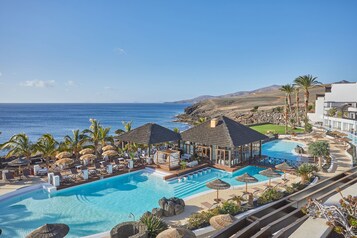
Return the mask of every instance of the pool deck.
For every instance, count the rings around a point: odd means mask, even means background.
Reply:
[[[209,209],[201,204],[204,202],[212,203],[216,197],[216,191],[208,191],[185,199],[186,206],[185,210],[182,214],[172,217],[163,219],[170,225],[182,225],[187,223],[187,218],[193,213]],[[320,140],[326,140],[330,142],[331,155],[335,158],[337,165],[336,169],[330,173],[319,172],[317,173],[320,177],[322,179],[333,176],[333,175],[347,170],[352,167],[352,162],[346,151],[347,147],[342,143],[337,143],[333,140],[328,138],[321,138]],[[11,183],[7,183],[0,181],[0,196],[19,189],[25,187],[45,182],[42,178],[32,177],[30,179]],[[242,186],[235,186],[227,190],[221,190],[219,193],[220,198],[227,200],[231,198],[231,195],[242,195],[244,190],[244,185]],[[257,189],[261,190],[265,188],[267,181],[256,184],[249,185],[247,190],[252,191]],[[299,177],[290,174],[287,178],[289,179],[288,185],[294,182],[300,181]],[[289,137],[290,140],[304,143],[304,140],[310,136],[305,136],[303,137]],[[93,235],[89,237],[103,238],[110,237],[109,232],[104,232],[104,233]],[[271,181],[276,184],[282,182],[281,177]],[[287,138],[283,136],[280,138]]]

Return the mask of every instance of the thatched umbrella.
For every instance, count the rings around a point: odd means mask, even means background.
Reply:
[[[74,163],[74,160],[70,158],[63,158],[58,160],[57,159],[56,164],[61,165],[70,165]]]
[[[249,183],[253,183],[258,182],[258,178],[257,180],[256,178],[252,176],[247,173],[246,173],[242,175],[237,177],[236,180],[241,182],[245,182],[246,184],[246,192],[248,192],[248,189],[247,184]]]
[[[73,155],[69,152],[66,151],[62,152],[61,152],[56,155],[56,159],[68,158],[72,156]]]
[[[15,159],[9,162],[7,165],[11,167],[15,167],[26,166],[31,162],[24,157],[21,158]]]
[[[117,156],[118,154],[118,152],[114,150],[106,150],[108,151],[104,151],[102,154],[102,156]]]
[[[116,150],[116,147],[115,147],[111,145],[107,145],[101,148],[103,149],[101,150],[105,151],[112,150]]]
[[[264,176],[269,177],[269,187],[271,184],[271,178],[276,177],[280,177],[281,175],[273,170],[272,168],[268,168],[268,169],[261,171],[258,173]]]
[[[92,154],[94,153],[94,150],[90,148],[86,148],[84,149],[79,152],[81,155]]]
[[[163,231],[156,236],[156,238],[194,238],[196,237],[195,233],[194,233],[190,230],[183,228],[170,228],[168,229]]]
[[[212,217],[209,221],[210,225],[217,230],[223,229],[224,228],[232,224],[236,219],[236,218],[229,214],[223,214],[221,215],[217,215]]]
[[[230,184],[219,179],[216,179],[216,180],[209,182],[206,184],[207,187],[213,189],[217,190],[217,198],[216,200],[218,203],[219,199],[218,197],[219,193],[218,195],[219,190],[225,190],[230,188]]]
[[[80,158],[80,160],[91,160],[96,158],[96,156],[92,154],[84,154],[86,155],[82,155]]]
[[[42,226],[33,231],[25,237],[28,238],[61,238],[65,237],[68,233],[69,232],[69,228],[67,225],[63,224],[46,224]]]
[[[275,168],[284,172],[284,179],[286,179],[286,171],[293,169],[292,167],[285,162],[282,163],[277,165],[276,164]]]

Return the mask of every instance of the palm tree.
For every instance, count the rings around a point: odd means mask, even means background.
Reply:
[[[36,151],[41,153],[46,162],[47,168],[49,165],[49,161],[53,158],[54,158],[57,152],[59,143],[57,142],[51,134],[45,134],[40,137],[35,145],[35,149]]]
[[[292,85],[288,84],[281,86],[280,91],[285,92],[285,133],[287,134],[288,128],[288,124],[289,112],[291,115],[291,94],[293,93],[294,89]]]
[[[299,110],[300,109],[299,104],[300,103],[299,92],[300,88],[298,86],[294,85],[295,92],[296,106],[295,110],[296,118],[296,122],[299,127],[300,125]]]
[[[105,128],[101,127],[99,128],[100,136],[100,142],[101,146],[105,146],[107,141],[111,142],[113,144],[114,142],[113,137],[109,135],[110,129],[109,127]]]
[[[317,169],[316,165],[308,163],[303,163],[298,167],[296,171],[301,178],[301,183],[304,184],[306,183],[310,176],[313,172],[317,172],[318,171],[318,167]]]
[[[127,121],[122,121],[122,123],[124,127],[125,132],[127,132],[131,131],[132,127],[132,121],[129,121],[125,122]]]
[[[1,145],[0,144],[0,149],[4,150],[8,150],[6,157],[7,158],[12,157],[10,156],[25,157],[29,161],[31,157],[35,150],[35,146],[34,145],[29,139],[27,135],[23,133],[12,136],[8,141]]]
[[[322,159],[327,157],[330,153],[329,143],[325,141],[317,141],[310,144],[309,143],[308,150],[309,154],[313,156],[314,158],[317,157],[318,157],[319,161],[318,163],[319,167],[319,170],[322,170]]]
[[[317,82],[317,77],[313,77],[312,75],[303,75],[305,76],[300,76],[294,80],[294,83],[298,86],[304,90],[305,109],[305,116],[304,121],[305,119],[305,124],[307,124],[308,120],[307,116],[309,103],[309,98],[310,92],[309,94],[309,89],[317,85],[321,84],[318,80]],[[306,132],[306,127],[305,130]]]
[[[66,148],[66,150],[70,150],[75,156],[78,161],[79,157],[79,153],[83,148],[83,146],[86,141],[87,137],[84,133],[79,131],[80,130],[73,130],[72,133],[72,137],[68,135],[67,134],[64,138],[64,144]]]
[[[98,151],[99,145],[101,141],[101,134],[100,130],[101,126],[99,122],[95,119],[90,119],[91,124],[89,129],[84,130],[83,133],[88,134],[88,136],[86,139],[86,141],[88,141],[92,143],[94,148],[96,157],[99,158],[99,153]]]
[[[207,121],[207,117],[199,117],[197,121],[194,122],[195,125],[198,125],[202,123]]]

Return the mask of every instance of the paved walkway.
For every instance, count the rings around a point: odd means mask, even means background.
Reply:
[[[5,194],[22,188],[25,187],[45,182],[43,179],[36,177],[30,177],[29,179],[25,179],[23,180],[10,183],[6,182],[0,180],[0,196]]]

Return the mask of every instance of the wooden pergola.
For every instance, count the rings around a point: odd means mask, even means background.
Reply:
[[[168,170],[168,171],[176,169],[180,167],[180,151],[176,150],[166,149],[168,150],[161,151],[157,151],[156,155],[155,153],[154,163],[159,166],[163,169]],[[171,157],[175,154],[177,154],[177,162],[176,164],[176,160],[174,165],[171,164]],[[164,158],[162,159],[166,162],[160,164],[159,160],[159,158]]]

